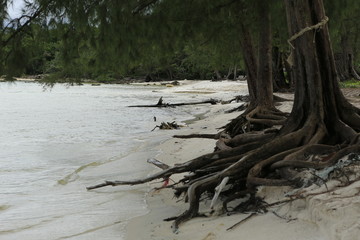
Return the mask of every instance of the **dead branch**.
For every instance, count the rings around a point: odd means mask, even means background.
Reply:
[[[211,202],[210,209],[214,209],[213,208],[220,194],[223,190],[229,180],[229,177],[225,177],[221,182],[215,189],[215,194]]]
[[[163,122],[159,125],[157,125],[150,131],[154,131],[157,127],[158,128],[162,130],[167,130],[178,129],[182,126],[180,125],[179,125],[174,121],[172,122]]]
[[[175,135],[172,137],[177,138],[181,138],[185,139],[194,138],[204,138],[213,139],[217,139],[219,138],[219,134],[191,134],[187,135]]]
[[[257,215],[257,213],[252,213],[240,221],[236,223],[230,227],[225,230],[228,231],[232,230],[236,227],[245,222],[251,218]]]
[[[147,162],[152,164],[158,167],[163,170],[170,168],[170,166],[154,158],[151,158],[147,160]]]
[[[157,104],[151,105],[132,105],[127,107],[151,107],[149,108],[156,107],[160,108],[169,107],[173,107],[189,105],[190,105],[209,104],[214,105],[218,103],[219,101],[215,99],[211,99],[203,101],[196,102],[182,103],[173,103],[175,104],[165,103],[163,101],[161,96]]]

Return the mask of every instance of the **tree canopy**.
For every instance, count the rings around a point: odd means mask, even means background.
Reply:
[[[130,1],[98,0],[74,1],[39,0],[25,2],[23,14],[16,19],[10,19],[8,15],[9,7],[12,1],[0,1],[0,20],[2,24],[0,52],[1,56],[1,66],[0,71],[1,75],[17,76],[24,74],[53,74],[57,77],[105,79],[120,80],[126,76],[139,77],[150,75],[154,78],[205,79],[228,76],[229,70],[235,68],[244,70],[245,66],[241,46],[242,31],[241,24],[246,25],[256,41],[259,24],[256,20],[256,1],[240,0],[202,1],[180,1],[134,0]],[[358,14],[356,1],[347,0],[339,7],[339,1],[326,1],[330,19],[330,30],[335,40],[334,49],[339,53],[343,52],[345,41],[352,54],[352,63],[356,68],[359,61],[358,53],[359,43],[358,39],[359,31],[356,21]],[[287,39],[283,1],[275,0],[270,3],[272,15],[273,46],[278,48],[286,55],[291,54]],[[349,74],[348,78],[355,77]]]

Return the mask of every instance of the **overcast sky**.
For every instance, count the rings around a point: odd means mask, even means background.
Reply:
[[[21,10],[24,5],[24,1],[22,0],[13,0],[13,4],[8,4],[8,11],[10,18],[15,18],[21,16]]]

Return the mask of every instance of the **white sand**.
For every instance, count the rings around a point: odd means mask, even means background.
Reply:
[[[321,240],[355,240],[360,239],[360,182],[356,182],[347,187],[336,188],[337,182],[328,183],[328,188],[333,188],[337,190],[325,194],[310,196],[302,200],[297,200],[291,203],[270,209],[285,218],[283,219],[271,212],[253,217],[230,231],[225,230],[249,215],[247,214],[237,214],[229,216],[217,215],[206,218],[195,218],[181,225],[178,235],[173,233],[171,227],[171,222],[164,222],[163,219],[179,215],[187,209],[188,204],[173,197],[173,191],[168,189],[157,191],[150,190],[147,199],[149,213],[131,220],[127,227],[127,239],[132,240],[152,239],[157,240],[186,240],[190,239],[211,240],[219,239],[223,240],[238,239],[264,240],[262,239],[277,240]],[[157,158],[171,166],[213,151],[215,140],[203,139],[170,139],[158,147],[162,152]],[[244,94],[244,82],[200,82],[184,81],[183,85],[165,89],[164,91],[180,92],[191,91],[217,92],[208,94],[227,100],[236,95]],[[207,133],[216,133],[218,127],[222,126],[231,119],[239,115],[239,113],[223,114],[224,110],[230,109],[240,104],[235,104],[208,106],[211,110],[205,119],[198,121],[179,131],[174,131],[174,134]],[[268,187],[260,189],[260,194],[264,195],[269,203],[284,199],[284,194],[290,190],[283,187]],[[201,206],[200,212],[209,212],[210,200]],[[321,192],[326,191],[325,186],[320,187],[309,187],[309,191]],[[279,108],[284,111],[291,111],[291,103],[285,103]],[[158,182],[149,184],[149,189],[162,185]],[[181,176],[174,175],[171,179],[178,180]],[[292,97],[286,94],[281,97]],[[154,172],[159,170],[154,167]],[[296,219],[291,221],[285,219]]]

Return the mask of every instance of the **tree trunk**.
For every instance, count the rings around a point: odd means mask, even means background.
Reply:
[[[283,53],[281,52],[280,51],[278,47],[274,47],[272,48],[272,52],[273,62],[272,60],[273,66],[273,84],[274,92],[283,90],[289,88],[289,84],[286,81],[286,80],[284,72],[284,68]]]
[[[342,52],[335,55],[335,59],[336,63],[337,71],[339,75],[341,81],[344,81],[352,79],[360,80],[360,76],[359,75],[356,71],[354,65],[353,56],[354,56],[352,48],[349,43],[348,35],[351,33],[347,32],[341,36],[341,46]]]
[[[290,34],[294,36],[298,33],[307,28],[320,24],[312,30],[303,32],[294,39],[292,43],[294,47],[294,67],[296,87],[294,105],[288,124],[281,130],[284,132],[294,131],[300,128],[308,128],[312,131],[305,140],[312,142],[324,141],[326,136],[334,136],[334,138],[350,139],[355,136],[355,132],[349,129],[360,130],[360,119],[358,114],[350,104],[346,101],[339,88],[336,69],[322,0],[305,1],[301,0],[285,0]],[[340,139],[332,139],[337,143]]]
[[[174,79],[173,74],[173,72],[171,68],[168,68],[166,72],[167,72],[169,80],[173,80]]]
[[[243,24],[241,24],[242,36],[242,41],[241,43],[244,54],[245,63],[247,68],[249,97],[250,102],[246,110],[239,116],[226,125],[225,131],[232,136],[244,133],[244,127],[247,131],[264,129],[276,125],[281,125],[285,123],[286,115],[275,108],[273,100],[273,87],[272,64],[272,52],[271,29],[271,19],[268,1],[257,0],[257,10],[259,29],[259,39],[258,60],[257,65],[249,32]]]
[[[214,71],[214,72],[216,76],[216,80],[221,80],[222,78],[222,77],[219,71],[217,69],[215,70]]]
[[[255,106],[257,87],[256,83],[257,75],[257,61],[255,53],[255,49],[249,29],[241,22],[240,25],[240,29],[241,35],[240,40],[244,58],[247,77],[248,88],[249,92],[250,104]]]
[[[292,75],[294,75],[292,67],[288,62],[288,61],[285,60],[284,62],[284,66],[286,71],[286,78],[288,82],[289,87],[292,91],[295,87],[295,80],[294,82],[295,77]]]
[[[236,81],[237,79],[237,65],[234,65],[234,75],[233,80]]]
[[[229,67],[228,70],[228,72],[225,79],[229,80],[231,76],[231,75],[233,72],[232,67]]]
[[[349,54],[349,63],[350,71],[354,79],[358,80],[359,82],[360,80],[360,76],[356,70],[355,68],[354,59],[354,54]]]
[[[258,6],[259,30],[260,31],[259,38],[258,66],[257,77],[257,102],[258,106],[272,108],[274,107],[273,102],[273,96],[272,73],[272,61],[271,26],[271,20],[269,8],[269,1],[262,1],[258,1]]]

